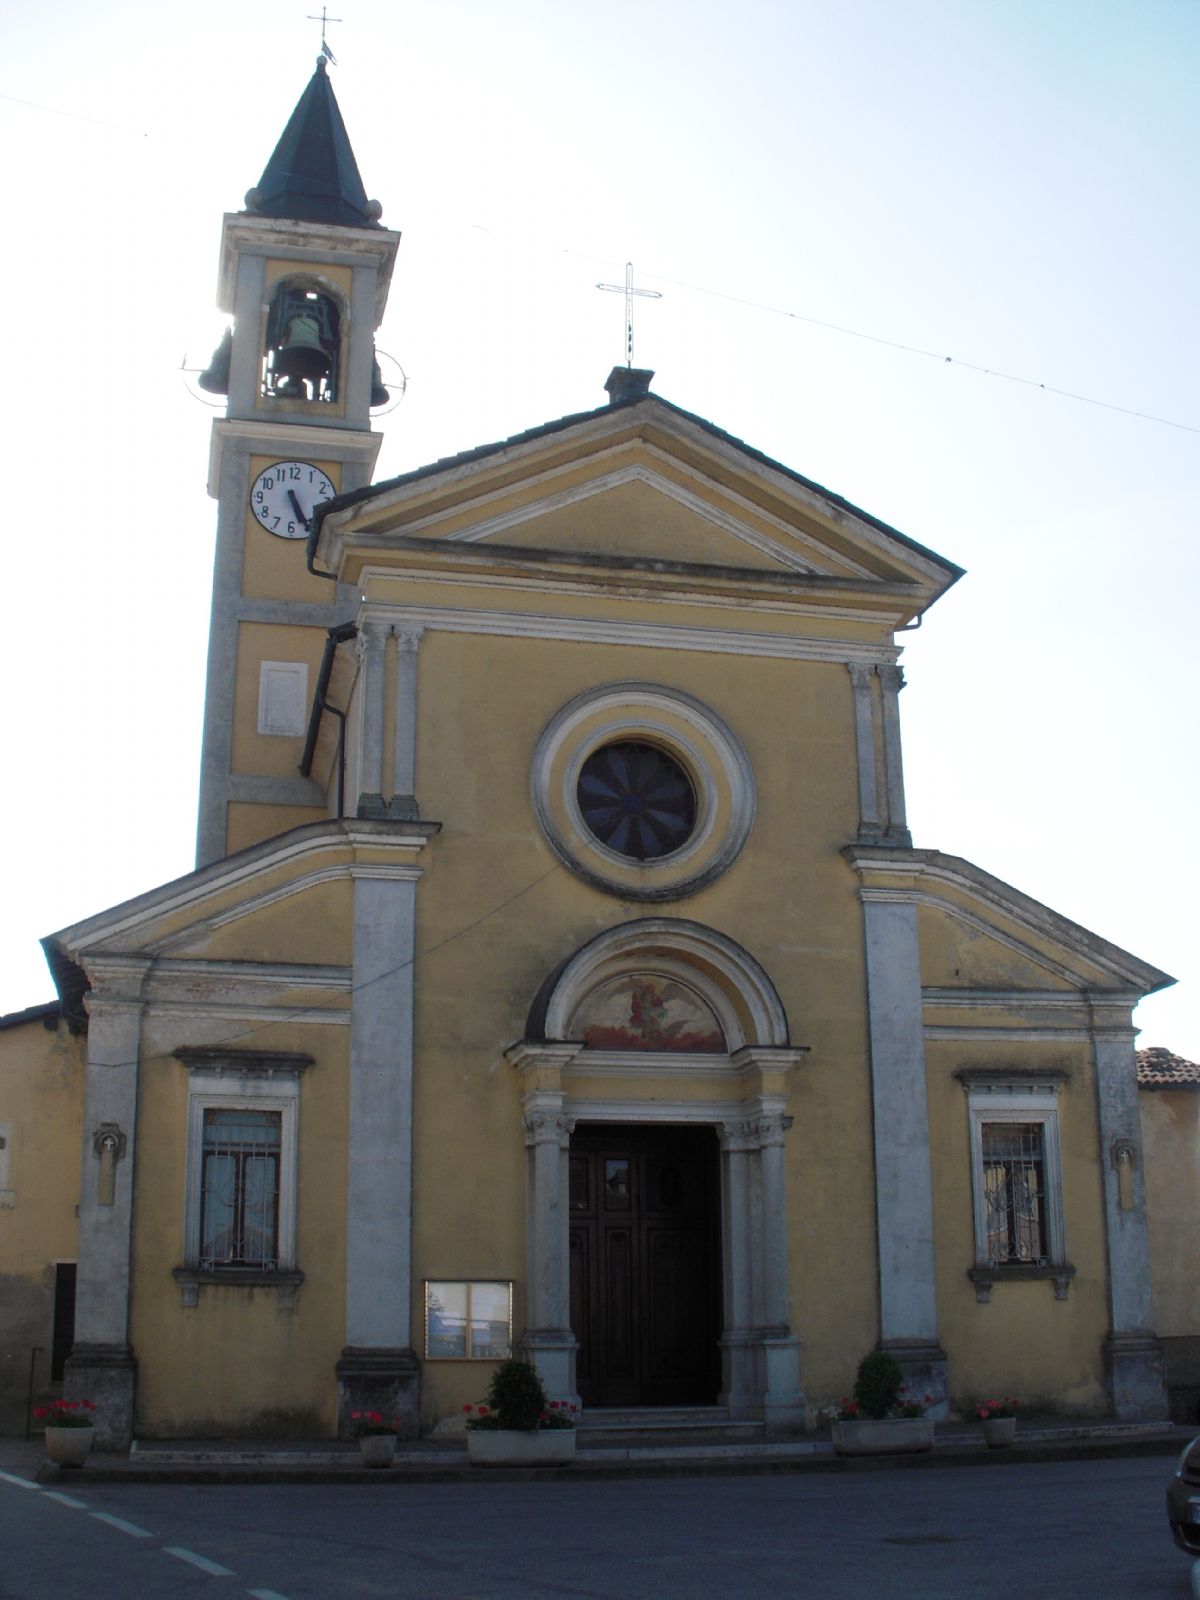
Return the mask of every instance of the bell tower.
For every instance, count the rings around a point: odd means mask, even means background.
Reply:
[[[299,773],[314,683],[329,629],[354,617],[355,591],[309,572],[305,553],[315,504],[369,483],[382,438],[370,428],[370,409],[388,401],[375,358],[374,335],[383,314],[400,235],[380,226],[380,203],[368,200],[322,57],[259,181],[246,195],[246,210],[224,217],[217,302],[232,320],[200,385],[227,398],[225,416],[214,422],[208,484],[218,515],[201,768],[197,860],[200,866],[327,813],[324,791]]]

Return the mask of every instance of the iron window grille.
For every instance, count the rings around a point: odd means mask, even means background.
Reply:
[[[240,1109],[206,1109],[204,1113],[201,1167],[199,1267],[203,1272],[227,1265],[269,1271],[278,1269],[278,1234],[282,1129],[279,1111]]]
[[[987,1262],[992,1265],[1045,1265],[1049,1262],[1045,1197],[1045,1168],[1043,1126],[1039,1123],[984,1123],[981,1129],[984,1203],[986,1216]]]
[[[697,809],[694,788],[680,764],[664,751],[652,745],[632,740],[603,746],[591,754],[583,764],[578,781],[578,804],[585,823],[597,839],[619,854],[638,861],[653,860],[670,853],[685,844],[695,828]]]

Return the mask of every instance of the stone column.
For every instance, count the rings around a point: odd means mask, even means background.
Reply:
[[[129,1337],[133,1192],[140,1031],[143,1005],[139,994],[148,961],[89,961],[88,973],[92,988],[85,1001],[89,1016],[82,1164],[79,1211],[75,1339],[64,1375],[64,1396],[90,1399],[96,1406],[96,1443],[100,1449],[127,1450],[132,1442],[136,1391],[136,1361]]]
[[[755,1244],[752,1222],[752,1188],[751,1153],[755,1146],[754,1130],[747,1120],[719,1125],[721,1184],[723,1292],[722,1373],[721,1403],[727,1407],[731,1419],[757,1418],[758,1376],[756,1369],[757,1340],[754,1328],[753,1291]]]
[[[888,843],[911,846],[911,836],[907,826],[898,705],[898,694],[904,685],[903,671],[899,666],[890,665],[877,668],[882,690],[884,762],[888,817],[886,836]]]
[[[357,813],[358,817],[379,818],[385,814],[382,790],[384,710],[384,674],[387,628],[373,620],[359,623],[358,641],[362,674],[360,692],[362,697],[361,740]]]
[[[414,819],[419,814],[415,796],[415,765],[417,722],[417,655],[422,632],[420,628],[394,630],[396,646],[393,763],[391,797],[388,808],[389,816]]]
[[[758,1120],[762,1231],[762,1260],[763,1300],[760,1333],[762,1356],[761,1374],[762,1380],[761,1414],[769,1429],[801,1427],[804,1423],[805,1401],[799,1378],[799,1341],[793,1334],[790,1321],[790,1278],[785,1155],[784,1138],[794,1119],[775,1110],[765,1110]]]
[[[351,1410],[372,1408],[402,1419],[405,1438],[419,1434],[419,1371],[411,1345],[413,1022],[413,970],[417,866],[378,864],[353,867],[354,890],[349,1113],[349,1167],[347,1213],[346,1345],[337,1366],[340,1436],[347,1436]]]
[[[878,842],[882,830],[879,812],[872,687],[875,671],[874,666],[850,661],[847,665],[853,687],[856,749],[860,819],[858,837],[862,842]]]
[[[524,1138],[526,1153],[526,1254],[527,1260],[526,1327],[521,1344],[522,1354],[537,1368],[548,1397],[580,1405],[576,1387],[576,1354],[579,1346],[570,1325],[569,1232],[569,1143],[574,1120],[564,1113],[562,1092],[537,1088],[524,1097]]]
[[[1140,1117],[1137,1089],[1135,1035],[1128,1003],[1103,1005],[1094,1002],[1091,1007],[1106,1234],[1110,1328],[1105,1351],[1114,1414],[1121,1420],[1165,1420],[1168,1414],[1162,1345],[1153,1330]]]
[[[932,1190],[916,904],[898,898],[899,891],[863,889],[873,1109],[881,1344],[898,1358],[910,1389],[934,1393],[936,1403],[928,1409],[931,1416],[946,1417],[946,1356],[938,1344]]]

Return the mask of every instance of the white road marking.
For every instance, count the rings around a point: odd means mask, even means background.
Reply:
[[[253,1600],[287,1600],[287,1598],[275,1591],[267,1589],[253,1589],[246,1592],[255,1599]]]
[[[90,1512],[92,1517],[116,1528],[134,1537],[141,1538],[150,1538],[154,1536],[148,1531],[114,1515],[100,1512]]]
[[[186,1562],[211,1575],[218,1576],[233,1575],[233,1571],[207,1558],[190,1551],[183,1547],[171,1546],[163,1546],[164,1551]]]
[[[35,1482],[6,1472],[0,1471],[0,1480],[28,1489],[35,1489],[39,1487]]]
[[[87,1504],[66,1494],[56,1491],[45,1491],[46,1498],[52,1499],[69,1507],[77,1509],[87,1509]]]

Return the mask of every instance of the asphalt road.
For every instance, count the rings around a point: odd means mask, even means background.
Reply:
[[[586,1482],[251,1486],[89,1485],[86,1478],[41,1489],[0,1474],[0,1600],[231,1600],[248,1594],[258,1600],[551,1600],[690,1600],[793,1596],[997,1600],[1191,1600],[1190,1562],[1171,1542],[1163,1507],[1171,1458],[1136,1459],[839,1474]]]

